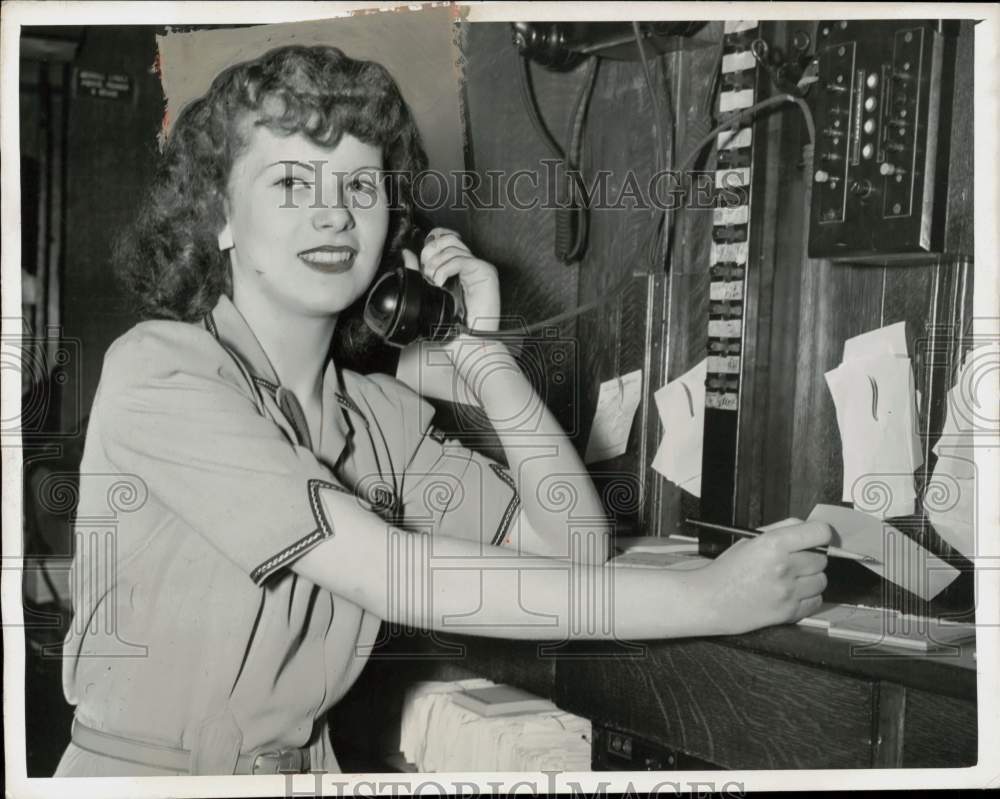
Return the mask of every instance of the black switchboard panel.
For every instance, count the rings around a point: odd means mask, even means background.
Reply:
[[[952,54],[936,21],[887,21],[855,20],[820,23],[817,33],[818,80],[809,94],[817,125],[809,238],[809,257],[880,263],[903,259],[910,261],[940,254],[943,246],[951,88],[949,84],[953,77]]]

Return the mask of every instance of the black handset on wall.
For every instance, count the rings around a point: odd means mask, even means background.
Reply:
[[[401,348],[418,339],[445,341],[452,337],[462,320],[455,299],[449,292],[430,283],[419,271],[399,266],[378,279],[371,288],[366,300],[363,314],[365,323],[387,343]],[[421,231],[415,230],[409,241],[417,253],[426,238]]]

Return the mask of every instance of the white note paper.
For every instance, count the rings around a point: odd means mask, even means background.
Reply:
[[[888,326],[870,331],[848,339],[845,342],[842,361],[854,360],[881,355],[897,355],[903,357],[908,357],[908,353],[905,332],[905,322],[899,322]]]
[[[586,464],[598,462],[619,456],[625,452],[634,417],[642,396],[642,370],[637,370],[623,376],[601,383],[597,407],[584,459]]]
[[[966,557],[974,558],[978,551],[976,538],[977,522],[976,509],[977,473],[974,458],[977,432],[988,430],[990,417],[996,418],[997,396],[988,397],[988,381],[983,381],[981,376],[995,371],[1000,360],[1000,346],[988,344],[968,352],[955,384],[947,393],[946,414],[941,434],[933,449],[937,457],[933,473],[924,489],[923,506],[929,520],[941,538]]]
[[[823,521],[834,529],[833,544],[849,551],[870,556],[878,560],[878,564],[861,562],[862,565],[884,578],[926,600],[932,599],[957,578],[961,572],[934,555],[897,529],[866,513],[833,505],[817,504],[808,518],[809,521]]]
[[[707,359],[703,359],[697,365],[656,392],[654,397],[664,430],[664,434],[652,464],[653,468],[687,492],[700,498],[705,402],[705,382],[707,374]]]
[[[843,363],[824,375],[835,406],[841,439],[843,462],[842,501],[853,503],[857,509],[881,518],[913,514],[916,495],[913,474],[923,461],[917,429],[917,402],[911,362],[907,356],[904,323],[899,323],[852,338],[845,342]]]

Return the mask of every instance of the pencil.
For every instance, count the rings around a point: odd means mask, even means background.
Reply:
[[[763,531],[717,524],[694,519],[686,518],[685,523],[703,529],[747,537],[759,537]],[[806,549],[802,551],[814,552],[832,557],[837,557],[861,562],[869,564],[880,565],[881,561],[868,555],[853,552],[837,547],[832,548],[825,546]]]

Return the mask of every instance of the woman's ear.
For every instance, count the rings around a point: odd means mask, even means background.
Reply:
[[[234,243],[231,228],[228,220],[225,225],[219,233],[218,236],[218,246],[220,251],[224,252],[234,247]]]
[[[225,219],[225,224],[218,234],[218,248],[222,253],[234,247],[232,232],[229,220],[230,210],[227,196],[222,198],[222,208]]]

